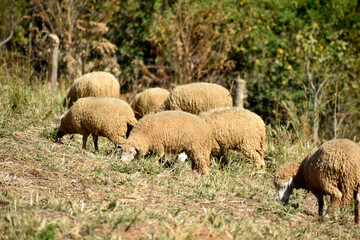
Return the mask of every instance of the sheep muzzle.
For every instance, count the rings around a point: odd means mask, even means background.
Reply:
[[[132,161],[135,157],[137,153],[136,149],[134,147],[122,146],[122,151],[121,158],[120,160],[124,162],[128,162]]]
[[[290,179],[290,180],[284,183],[280,186],[279,185],[278,191],[278,195],[280,200],[285,201],[283,202],[288,203],[290,195],[291,195],[294,188],[294,186],[293,179]]]

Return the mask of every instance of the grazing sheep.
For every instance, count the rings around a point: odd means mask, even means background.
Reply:
[[[75,81],[70,88],[64,101],[64,107],[67,103],[69,109],[79,98],[92,96],[93,97],[108,97],[119,98],[120,94],[120,86],[118,81],[112,74],[105,72],[92,72],[86,74],[75,80]]]
[[[151,88],[143,91],[135,95],[135,97],[131,105],[132,105],[133,111],[134,109],[135,116],[138,120],[144,116],[152,112],[155,112],[164,102],[167,98],[169,94],[169,91],[165,89],[161,88]]]
[[[61,120],[61,124],[57,133],[57,141],[66,134],[73,134],[78,133],[83,135],[83,149],[86,149],[86,145],[87,139],[90,133],[93,135],[95,150],[98,150],[98,136],[106,137],[116,144],[121,144],[125,141],[124,137],[129,135],[130,131],[137,121],[131,108],[130,105],[120,99],[112,98],[85,97],[77,100]]]
[[[122,153],[121,160],[127,162],[131,161],[138,155],[146,155],[149,153],[157,153],[162,155],[165,153],[180,153],[184,151],[192,162],[192,169],[195,176],[197,179],[199,173],[206,175],[208,174],[208,167],[210,163],[211,143],[211,130],[208,124],[202,119],[195,115],[180,111],[166,111],[147,115],[139,120],[131,132],[129,137],[121,147],[123,152]]]
[[[205,112],[200,113],[199,117],[205,120],[211,127],[214,139],[214,144],[212,152],[216,154],[220,152],[221,149],[225,149],[238,150],[246,156],[254,161],[256,167],[260,168],[265,167],[264,156],[266,131],[264,121],[256,114],[248,110],[242,109],[235,107],[225,107],[223,108],[218,108]]]
[[[194,114],[198,114],[201,112],[207,111],[214,108],[221,107],[232,107],[233,103],[232,98],[230,93],[227,89],[220,85],[213,83],[208,83],[202,82],[200,83],[194,83],[182,85],[178,86],[171,91],[168,97],[164,103],[160,108],[160,110],[179,110],[187,112]]]
[[[318,148],[310,152],[301,163],[295,163],[283,166],[276,174],[274,179],[274,183],[278,191],[279,198],[287,203],[294,188],[302,188],[311,191],[316,197],[318,201],[318,214],[322,217],[324,204],[323,195],[330,195],[330,203],[327,212],[325,216],[333,215],[340,205],[347,208],[353,196],[355,200],[355,222],[359,224],[360,177],[360,146],[356,143],[347,139],[334,139],[324,143]]]

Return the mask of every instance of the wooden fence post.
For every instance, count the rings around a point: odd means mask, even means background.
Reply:
[[[60,42],[58,36],[54,34],[49,34],[50,42],[50,49],[49,64],[49,68],[48,79],[51,83],[54,90],[58,88],[57,78],[58,64],[59,44]]]
[[[235,81],[235,88],[234,105],[236,107],[238,107],[242,109],[244,108],[244,103],[246,88],[246,81],[240,78],[240,76],[238,76]]]

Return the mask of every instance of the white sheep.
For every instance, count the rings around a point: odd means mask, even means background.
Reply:
[[[160,110],[176,110],[185,111],[194,114],[198,114],[201,112],[207,111],[214,108],[221,107],[233,107],[233,101],[230,93],[227,89],[220,85],[213,83],[197,82],[199,83],[192,83],[178,86],[171,91],[168,97],[164,103],[160,108]]]
[[[135,95],[135,97],[131,104],[135,114],[135,116],[138,120],[144,116],[148,114],[156,111],[164,102],[167,98],[170,92],[168,90],[161,88],[155,87],[157,88],[150,88],[143,91]]]
[[[195,115],[180,111],[166,111],[147,115],[141,119],[140,119],[131,132],[128,138],[121,147],[122,151],[121,160],[127,162],[133,160],[135,156],[144,155],[151,153],[156,153],[162,155],[165,153],[173,153],[173,154],[185,152],[192,162],[192,169],[195,176],[197,179],[199,173],[206,175],[208,174],[208,167],[210,163],[211,143],[211,130],[208,124],[202,119]]]
[[[85,97],[77,100],[61,120],[61,124],[57,133],[57,141],[66,134],[74,134],[78,133],[83,135],[83,149],[86,149],[86,144],[89,134],[92,134],[94,141],[95,150],[98,150],[98,136],[106,137],[116,144],[123,144],[125,136],[129,135],[132,128],[137,122],[132,109],[129,104],[122,100],[114,98]]]
[[[318,214],[322,217],[324,204],[323,196],[330,195],[330,203],[325,216],[333,215],[341,204],[344,207],[348,206],[353,196],[355,201],[355,222],[359,223],[360,178],[360,146],[356,143],[347,139],[334,139],[324,143],[318,148],[310,152],[301,163],[294,163],[283,166],[277,172],[274,179],[274,183],[278,192],[279,198],[287,203],[294,188],[296,189],[301,188],[306,189],[314,194],[318,201]]]
[[[93,97],[108,97],[119,98],[120,94],[120,86],[118,81],[112,74],[105,72],[92,72],[84,75],[75,80],[69,89],[66,97],[64,101],[64,107],[67,103],[69,109],[79,98],[92,96]]]
[[[251,111],[234,107],[226,107],[222,108],[216,108],[209,111],[200,113],[199,117],[204,119],[210,126],[212,130],[214,141],[212,152],[216,154],[220,152],[221,149],[230,150],[238,150],[246,156],[254,161],[256,167],[260,168],[265,167],[264,157],[266,133],[265,124],[261,117]]]

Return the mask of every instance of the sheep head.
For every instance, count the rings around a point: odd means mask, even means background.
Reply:
[[[121,157],[121,161],[125,162],[129,162],[133,160],[138,154],[140,152],[140,148],[139,147],[135,142],[127,141],[121,146],[122,152]]]
[[[60,139],[65,135],[61,129],[60,127],[58,130],[57,128],[56,138],[56,142],[60,142]]]
[[[291,195],[294,188],[295,188],[295,184],[293,180],[293,179],[297,173],[300,166],[300,164],[298,163],[293,163],[288,165],[287,165],[280,168],[275,175],[274,180],[274,184],[276,188],[278,193],[279,199],[285,202],[286,203],[288,203],[290,195]]]
[[[66,127],[65,128],[66,124],[64,122],[64,118],[61,118],[61,123],[59,127],[58,127],[56,131],[57,131],[56,136],[56,142],[60,142],[60,139],[65,135],[68,133]]]

